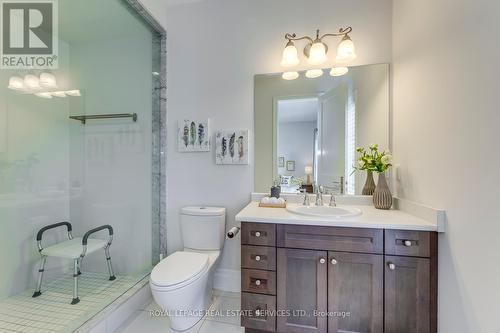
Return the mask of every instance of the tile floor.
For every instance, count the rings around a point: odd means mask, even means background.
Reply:
[[[196,326],[182,333],[244,333],[244,329],[240,325],[240,320],[239,316],[235,315],[234,311],[240,309],[241,298],[240,293],[233,293],[214,291],[214,300],[209,312],[216,315],[204,317]],[[154,310],[160,310],[159,306],[153,301],[149,306],[139,311],[135,316],[130,319],[120,328],[115,333],[135,333],[139,332],[156,333],[162,333],[175,332],[170,329],[167,316],[154,316]]]
[[[108,274],[94,273],[83,273],[79,280],[80,303],[73,305],[69,304],[72,298],[73,278],[69,276],[62,277],[42,285],[42,295],[36,298],[32,298],[33,290],[29,290],[0,301],[0,332],[22,332],[33,333],[40,332],[47,333],[72,332],[131,288],[141,280],[136,276],[132,277],[119,275],[115,281],[108,281]]]

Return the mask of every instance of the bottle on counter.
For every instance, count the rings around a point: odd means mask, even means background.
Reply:
[[[273,185],[271,188],[271,197],[279,198],[280,197],[281,189],[280,184],[279,186],[279,181],[274,180]]]

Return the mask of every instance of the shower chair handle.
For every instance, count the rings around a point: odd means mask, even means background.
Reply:
[[[36,237],[39,253],[43,250],[41,243],[43,233],[48,230],[62,226],[66,226],[67,228],[68,237],[69,239],[73,239],[72,232],[72,225],[68,222],[60,222],[58,223],[52,224],[44,227],[39,230]]]
[[[92,229],[85,233],[82,240],[82,245],[85,246],[87,245],[89,236],[92,234],[105,229],[108,229],[109,233],[109,238],[108,245],[110,245],[112,240],[113,232],[113,228],[109,225],[103,225]]]
[[[97,227],[86,232],[84,236],[83,237],[82,242],[83,250],[80,256],[82,259],[85,255],[87,250],[88,239],[90,235],[99,231],[106,229],[108,229],[109,234],[108,239],[107,245],[105,247],[106,252],[107,250],[111,244],[113,239],[113,229],[111,225],[103,225],[98,227]]]

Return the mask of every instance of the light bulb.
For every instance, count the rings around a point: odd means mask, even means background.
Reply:
[[[23,91],[26,89],[25,87],[23,78],[17,76],[13,76],[9,78],[9,83],[8,88],[14,90],[19,91]]]
[[[285,72],[282,74],[282,78],[285,80],[294,80],[298,78],[299,77],[299,73],[295,71],[291,71],[289,72]]]
[[[321,69],[309,69],[311,70],[307,70],[305,74],[306,77],[311,79],[321,77],[323,74],[323,70]]]
[[[69,96],[77,97],[81,96],[80,90],[68,90],[70,91],[65,91],[64,93]]]
[[[313,43],[310,48],[309,53],[308,63],[312,65],[320,65],[327,61],[325,44],[318,40]]]
[[[41,92],[33,94],[36,95],[38,97],[43,98],[50,99],[52,98],[52,94],[49,92]]]
[[[349,70],[347,67],[333,67],[330,72],[330,75],[334,77],[341,76],[347,74]]]
[[[36,90],[40,89],[39,79],[38,77],[34,75],[29,74],[24,77],[24,83],[25,87],[31,90]]]
[[[342,63],[346,63],[354,60],[356,57],[355,49],[354,44],[348,35],[345,35],[338,47],[337,52],[336,61]]]
[[[63,91],[55,91],[50,93],[52,94],[50,95],[57,97],[66,97],[66,93]]]
[[[56,78],[53,74],[49,73],[41,73],[40,75],[39,84],[41,87],[46,88],[57,88],[57,83]]]
[[[299,62],[298,56],[298,52],[293,42],[289,41],[283,51],[281,66],[286,67],[292,67],[298,65],[300,61]]]

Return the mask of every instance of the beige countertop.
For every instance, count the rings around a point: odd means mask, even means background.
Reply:
[[[397,209],[385,210],[379,210],[370,205],[345,205],[339,204],[338,207],[352,207],[360,209],[362,213],[361,215],[349,217],[329,218],[313,216],[301,215],[293,213],[284,208],[267,208],[259,207],[258,201],[252,201],[242,210],[236,216],[236,221],[241,222],[253,222],[283,224],[292,224],[318,226],[351,227],[360,228],[392,229],[403,230],[428,231],[434,231],[443,232],[445,227],[439,227],[437,222],[432,222]],[[288,203],[289,207],[295,205],[301,205],[297,203]]]

